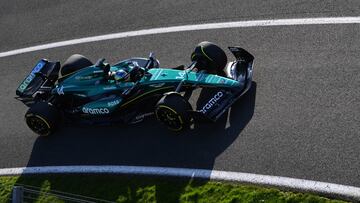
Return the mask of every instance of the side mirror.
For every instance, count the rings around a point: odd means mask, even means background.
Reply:
[[[98,60],[95,64],[96,67],[100,67],[103,68],[104,66],[104,64],[105,58],[102,58]]]
[[[154,59],[154,53],[152,52],[151,51],[149,55],[149,59],[155,60]]]

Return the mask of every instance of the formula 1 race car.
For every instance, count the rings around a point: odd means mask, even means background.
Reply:
[[[155,114],[156,118],[170,129],[176,131],[183,130],[199,117],[215,121],[240,97],[249,90],[252,82],[254,57],[244,49],[237,47],[228,47],[237,60],[228,63],[225,52],[215,44],[208,42],[202,42],[196,46],[191,56],[192,63],[188,67],[180,66],[173,68],[159,68],[159,62],[152,54],[147,58],[132,58],[121,61],[111,66],[103,58],[94,64],[84,56],[76,54],[71,56],[61,67],[59,62],[52,62],[42,58],[16,90],[16,98],[29,107],[25,115],[25,121],[30,129],[41,136],[51,135],[59,125],[65,123],[83,123],[88,124],[122,122],[128,124],[141,122],[145,117]],[[215,93],[208,98],[206,103],[194,110],[188,100],[193,90],[200,87],[216,89]],[[126,70],[127,81],[117,81],[113,75],[120,70]]]

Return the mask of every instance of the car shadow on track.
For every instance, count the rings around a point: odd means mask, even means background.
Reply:
[[[105,127],[89,126],[85,128],[75,127],[70,127],[62,129],[53,136],[45,138],[38,138],[34,144],[31,156],[28,163],[28,166],[101,165],[155,166],[189,168],[213,169],[215,159],[235,141],[252,118],[255,106],[256,90],[256,83],[254,81],[252,87],[247,94],[237,101],[225,115],[220,118],[216,124],[212,123],[201,123],[197,124],[191,129],[178,135],[171,132],[153,119],[134,126],[111,126]],[[159,183],[155,185],[155,196],[157,202],[178,202],[183,191],[190,185],[194,187],[200,186],[206,183],[208,179],[194,182],[191,178],[183,178],[179,179],[168,179],[168,184]],[[63,184],[58,184],[57,177],[51,176],[46,176],[39,180],[36,186],[40,186],[45,183],[50,184],[53,190],[60,190],[64,192],[73,192],[68,188],[64,188]],[[21,184],[26,183],[26,176],[22,176],[18,179],[17,184]],[[131,194],[135,194],[139,188],[130,185]],[[164,199],[164,195],[158,195],[171,193],[171,200]],[[207,94],[206,90],[202,90],[198,99],[201,101],[201,97]],[[81,187],[83,183],[77,183],[72,187]],[[138,197],[133,195],[129,198],[135,201]],[[107,197],[115,201],[118,197]],[[144,185],[154,187],[150,185],[145,181]],[[201,105],[199,101],[197,105]]]
[[[214,159],[236,140],[253,116],[255,104],[256,90],[256,83],[253,82],[252,87],[247,94],[246,94],[233,105],[230,110],[215,123],[202,123],[197,125],[193,128],[179,135],[174,134],[153,119],[147,121],[140,124],[129,126],[111,126],[101,127],[97,126],[79,127],[67,127],[61,130],[53,136],[45,138],[38,138],[35,143],[27,166],[76,165],[122,165],[145,166],[162,166],[171,167],[194,168],[213,169]]]

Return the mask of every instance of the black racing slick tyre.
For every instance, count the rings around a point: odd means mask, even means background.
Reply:
[[[86,57],[79,54],[75,54],[71,56],[70,56],[64,63],[60,70],[62,77],[65,77],[83,68],[93,65],[93,63],[88,59]]]
[[[182,96],[178,93],[174,92],[167,94],[160,99],[156,106],[155,111],[156,118],[162,123],[167,126],[170,130],[176,131],[180,131],[185,129],[189,127],[191,118],[190,113],[192,109],[192,108],[188,101]]]
[[[204,70],[208,72],[209,73],[216,74],[223,71],[227,63],[227,57],[225,53],[219,46],[215,44],[210,42],[205,41],[200,43],[196,46],[194,51],[191,56],[191,60],[197,62],[197,68],[200,70]]]
[[[41,136],[47,136],[53,133],[58,125],[60,121],[60,115],[58,110],[57,109],[46,102],[38,102],[31,106],[28,110],[25,115],[25,119],[26,123],[31,130],[37,134]]]

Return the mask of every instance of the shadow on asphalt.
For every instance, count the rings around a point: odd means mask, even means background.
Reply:
[[[197,124],[194,128],[179,135],[174,134],[160,124],[154,118],[140,124],[129,126],[113,126],[101,127],[97,126],[79,127],[71,127],[63,128],[53,136],[45,138],[38,138],[35,143],[27,166],[75,165],[118,165],[153,166],[212,169],[215,158],[225,150],[241,133],[253,116],[255,104],[256,90],[256,83],[253,81],[252,89],[234,104],[230,110],[215,123],[203,123]]]
[[[53,136],[46,138],[38,138],[35,143],[27,166],[49,166],[72,165],[121,165],[144,166],[156,166],[190,168],[213,169],[215,159],[240,136],[242,131],[250,121],[254,112],[256,93],[256,85],[254,81],[249,92],[236,102],[226,114],[215,123],[198,123],[191,129],[179,135],[174,134],[153,119],[134,126],[117,126],[105,127],[89,126],[85,128],[75,127],[64,128]],[[194,181],[190,178],[165,179],[166,182],[145,183],[139,188],[126,182],[128,190],[123,194],[128,194],[130,188],[131,194],[128,198],[135,201],[138,197],[136,191],[144,187],[155,187],[156,202],[178,202],[182,193],[189,184],[196,187],[205,183],[209,180]],[[66,192],[72,192],[71,188],[82,187],[83,181],[74,183],[69,188],[58,182],[63,177],[49,176],[43,176],[35,182],[30,182],[25,174],[18,179],[17,184],[29,184],[39,187],[45,184],[51,185],[51,189]],[[210,92],[202,90],[197,105],[202,106],[200,97],[209,98],[204,95]],[[118,196],[109,196],[108,200],[117,200]],[[91,191],[83,191],[85,195],[90,195]],[[170,195],[159,195],[161,194],[172,194]]]

